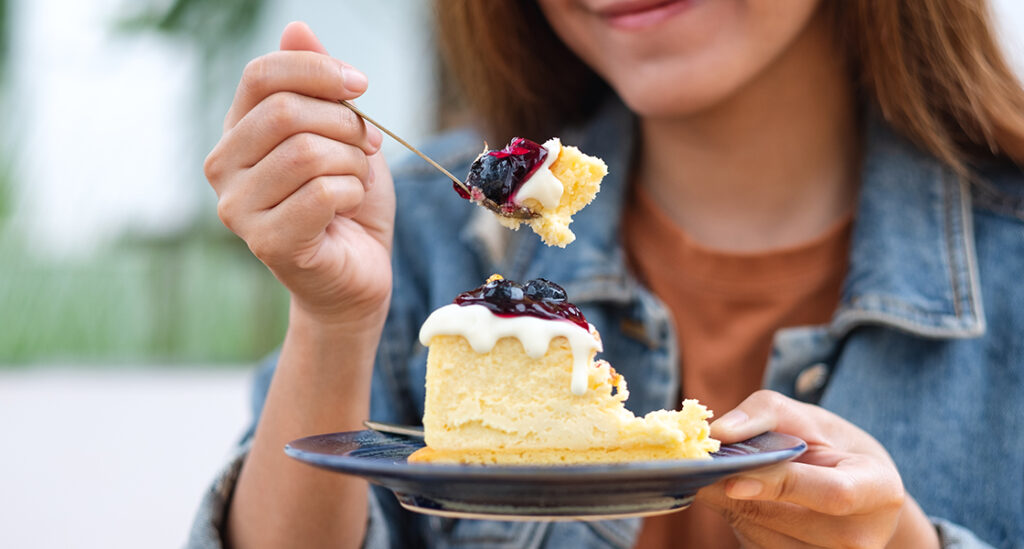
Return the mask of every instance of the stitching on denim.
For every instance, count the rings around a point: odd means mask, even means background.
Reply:
[[[977,261],[977,256],[974,229],[973,205],[970,182],[962,179],[959,182],[961,197],[961,219],[963,219],[962,235],[963,239],[963,252],[965,260],[966,278],[968,285],[966,289],[968,306],[975,324],[975,330],[983,334],[986,330],[986,323],[983,298],[981,294],[980,277]]]
[[[962,318],[959,275],[958,270],[958,264],[957,247],[954,241],[956,233],[956,213],[953,206],[955,199],[953,195],[953,186],[949,180],[947,172],[940,168],[940,181],[943,190],[944,230],[944,236],[950,280],[953,294],[954,315],[958,318]]]
[[[869,309],[845,307],[837,311],[829,328],[830,333],[836,337],[843,337],[859,325],[873,323],[894,327],[922,337],[935,338],[969,338],[981,335],[985,329],[983,323],[965,324],[960,318],[957,326],[942,326],[937,320],[950,317],[948,315],[923,312],[883,296],[874,295],[866,297],[875,298],[882,306],[893,305],[895,309],[903,309],[905,314],[897,314],[890,310]],[[931,319],[928,323],[922,322],[926,319]]]

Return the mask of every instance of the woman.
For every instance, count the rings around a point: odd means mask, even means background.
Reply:
[[[553,135],[605,159],[611,169],[602,191],[572,225],[580,239],[564,250],[541,247],[534,235],[497,230],[485,213],[465,204],[428,168],[415,161],[389,169],[378,152],[382,137],[333,100],[358,98],[369,83],[355,68],[329,57],[305,24],[288,25],[277,51],[247,65],[220,142],[205,163],[222,217],[291,292],[290,324],[275,370],[257,383],[257,425],[232,466],[207,498],[193,533],[193,545],[245,547],[313,546],[776,547],[1021,547],[1024,542],[1022,398],[1024,293],[1014,276],[1024,270],[1024,189],[1018,164],[1024,159],[1024,95],[997,51],[982,0],[924,0],[915,2],[540,0],[534,2],[439,2],[440,35],[456,78],[492,143],[519,134],[542,140]],[[693,509],[653,520],[550,524],[439,520],[403,512],[392,498],[357,479],[314,470],[283,456],[282,444],[301,435],[359,428],[363,418],[415,423],[421,414],[424,352],[413,340],[425,315],[495,271],[519,279],[543,276],[561,283],[603,334],[607,359],[628,378],[638,412],[678,404],[681,390],[725,414],[713,424],[713,436],[730,443],[770,429],[802,437],[811,447],[798,461],[728,479],[701,491]],[[461,131],[439,139],[427,152],[463,174],[479,149],[481,136]]]

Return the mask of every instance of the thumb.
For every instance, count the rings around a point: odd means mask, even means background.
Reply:
[[[793,400],[773,391],[761,390],[752,394],[733,410],[711,424],[711,436],[725,443],[738,442],[768,431],[777,431],[796,436],[804,440],[810,445],[819,445],[830,446],[828,435],[846,432],[839,418],[819,407]]]
[[[317,53],[326,54],[328,53],[317,37],[306,23],[299,21],[295,21],[287,24],[281,36],[280,45],[280,50],[295,50],[312,51]]]

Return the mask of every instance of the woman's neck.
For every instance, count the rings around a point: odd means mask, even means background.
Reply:
[[[819,14],[782,56],[746,86],[713,108],[686,117],[644,117],[640,121],[641,143],[636,174],[638,181],[691,237],[707,246],[729,251],[750,252],[796,245],[824,232],[852,210],[859,179],[859,143],[856,105],[851,83],[825,19]]]

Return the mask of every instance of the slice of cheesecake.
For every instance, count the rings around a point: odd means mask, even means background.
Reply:
[[[625,381],[606,361],[593,359],[601,347],[600,337],[558,285],[540,278],[520,285],[495,275],[479,288],[459,295],[454,302],[433,312],[421,328],[420,341],[429,346],[424,423],[426,447],[411,455],[409,461],[479,464],[571,464],[666,459],[707,459],[720,445],[709,437],[708,422],[711,412],[694,400],[685,400],[681,411],[659,410],[638,418],[623,405],[629,395]]]
[[[607,167],[601,159],[584,154],[575,147],[563,146],[558,138],[551,138],[542,145],[523,138],[514,138],[503,150],[484,150],[473,163],[466,181],[469,188],[468,194],[456,186],[456,190],[463,198],[486,205],[496,213],[500,222],[507,227],[516,230],[524,223],[531,227],[547,245],[563,247],[575,240],[575,235],[569,228],[573,215],[592,201],[600,189],[600,182],[607,173]]]

